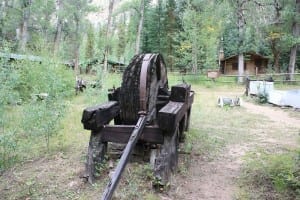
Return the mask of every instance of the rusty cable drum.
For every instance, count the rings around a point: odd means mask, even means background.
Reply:
[[[165,64],[160,54],[141,54],[134,57],[129,65],[125,70],[123,76],[122,83],[120,91],[119,99],[120,105],[120,118],[123,124],[134,124],[138,121],[140,111],[146,112],[150,112],[155,110],[157,99],[159,89],[163,89],[168,90],[167,78]]]

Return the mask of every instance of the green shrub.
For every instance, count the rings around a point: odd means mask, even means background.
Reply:
[[[17,147],[17,140],[15,136],[15,132],[7,132],[3,133],[0,133],[0,174],[4,169],[9,167],[14,164],[17,159],[16,151]]]
[[[14,67],[19,75],[19,80],[15,88],[19,93],[23,101],[27,101],[31,99],[33,95],[41,93],[46,93],[53,98],[64,96],[69,96],[73,91],[74,93],[75,79],[71,71],[67,70],[65,66],[45,60],[45,61],[41,63],[25,61],[18,62],[14,63]]]
[[[8,60],[2,59],[0,59],[0,78],[1,82],[0,93],[0,107],[2,107],[2,108],[8,104],[16,104],[19,100],[19,93],[16,89],[15,91],[15,86],[17,85],[19,80],[19,76],[16,70],[9,64]]]
[[[0,172],[8,167],[12,166],[15,162],[24,160],[25,158],[37,156],[36,154],[43,152],[41,148],[45,145],[49,150],[50,141],[51,137],[55,135],[60,127],[60,123],[65,111],[65,102],[66,98],[70,97],[74,92],[75,79],[72,71],[68,69],[64,66],[50,60],[44,59],[42,63],[26,61],[9,62],[3,58],[0,62],[0,78],[2,82],[0,89]],[[48,94],[44,99],[39,99],[38,95],[42,93]]]
[[[0,59],[0,78],[1,82],[0,91],[0,173],[6,168],[12,165],[15,161],[17,157],[16,156],[17,140],[15,136],[15,130],[7,127],[7,123],[8,119],[6,111],[8,105],[16,105],[18,102],[19,96],[18,92],[13,89],[15,85],[18,81],[18,76],[14,69],[9,65],[8,60]]]
[[[42,142],[40,141],[45,141],[46,146],[47,144],[47,149],[49,149],[50,140],[51,136],[56,134],[60,126],[60,121],[63,116],[65,108],[64,104],[60,102],[56,99],[54,100],[50,98],[42,101],[34,101],[24,106],[23,114],[22,123],[23,130],[27,138],[32,138],[32,140]]]
[[[250,158],[244,171],[245,173],[245,179],[251,183],[246,185],[253,185],[258,188],[269,188],[267,192],[275,191],[283,198],[287,197],[291,198],[300,198],[300,152],[291,152],[289,153],[284,153],[280,154],[272,155],[266,153],[262,153],[258,158]]]
[[[260,93],[257,95],[257,99],[258,103],[263,104],[267,103],[268,101],[268,94],[266,93]]]

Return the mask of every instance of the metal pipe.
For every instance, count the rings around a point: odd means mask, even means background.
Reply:
[[[146,123],[146,115],[140,115],[137,124],[136,124],[127,144],[119,161],[114,173],[110,179],[110,180],[102,196],[102,200],[111,200],[113,193],[115,190],[127,163],[128,163],[129,157],[130,156],[132,151],[144,128]]]

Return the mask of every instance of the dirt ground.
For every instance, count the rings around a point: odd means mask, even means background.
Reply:
[[[185,167],[185,171],[177,174],[173,177],[170,191],[160,194],[154,194],[152,199],[173,200],[177,199],[186,200],[198,200],[205,199],[226,200],[237,199],[236,195],[239,189],[236,183],[241,171],[245,155],[252,152],[257,153],[258,148],[266,149],[272,151],[279,151],[283,149],[290,149],[297,148],[298,144],[298,138],[300,131],[300,120],[299,115],[290,115],[295,111],[283,109],[269,105],[265,106],[258,105],[252,102],[243,101],[240,108],[231,108],[228,110],[216,106],[217,96],[241,96],[241,91],[231,92],[203,90],[198,92],[197,98],[201,98],[201,102],[195,101],[201,108],[200,112],[207,116],[207,119],[200,116],[203,121],[199,121],[192,122],[193,129],[201,131],[210,130],[209,134],[216,134],[216,140],[224,141],[219,149],[217,153],[211,154],[200,153],[194,149],[189,155],[184,154],[179,157],[188,157],[188,163]],[[0,199],[98,199],[102,196],[99,189],[103,187],[107,180],[97,182],[93,187],[83,182],[79,177],[83,173],[84,165],[84,159],[87,141],[86,137],[81,143],[75,144],[66,151],[35,160],[29,161],[6,171],[1,177],[0,184]],[[247,116],[241,121],[236,121],[231,119],[227,120],[231,116],[238,118],[241,116]],[[197,117],[197,111],[193,110],[195,117]]]
[[[208,200],[225,200],[240,199],[236,195],[238,188],[236,181],[240,174],[242,165],[244,161],[243,156],[250,152],[255,152],[257,148],[270,149],[273,151],[280,151],[281,148],[297,148],[299,144],[298,141],[298,136],[300,133],[300,118],[292,117],[281,108],[273,106],[264,106],[258,105],[252,102],[247,102],[243,101],[241,106],[245,109],[246,113],[251,113],[257,116],[264,116],[267,120],[264,124],[264,129],[256,129],[256,127],[248,127],[250,131],[246,131],[248,136],[254,138],[254,140],[241,139],[238,143],[228,144],[217,157],[210,158],[191,156],[191,164],[188,176],[177,178],[176,182],[180,183],[175,190],[177,195],[170,195],[165,199]],[[239,93],[222,93],[222,96],[229,96],[234,97],[239,95]],[[266,130],[272,129],[273,126],[275,130],[281,131],[280,136]],[[293,129],[294,131],[289,132],[289,129]]]

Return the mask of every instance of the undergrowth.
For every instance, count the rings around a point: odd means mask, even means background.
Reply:
[[[2,82],[0,89],[0,174],[4,170],[18,162],[21,162],[26,159],[41,155],[49,150],[50,140],[56,133],[60,126],[60,121],[63,117],[65,112],[65,100],[72,96],[74,89],[74,78],[72,72],[61,65],[51,60],[44,59],[43,62],[17,61],[11,62],[2,58],[0,61],[0,77]]]
[[[243,174],[240,180],[241,187],[246,191],[241,196],[247,199],[300,199],[300,152],[293,151],[277,154],[272,154],[264,152],[258,153],[253,153],[247,156],[246,160],[246,164],[243,170]]]

